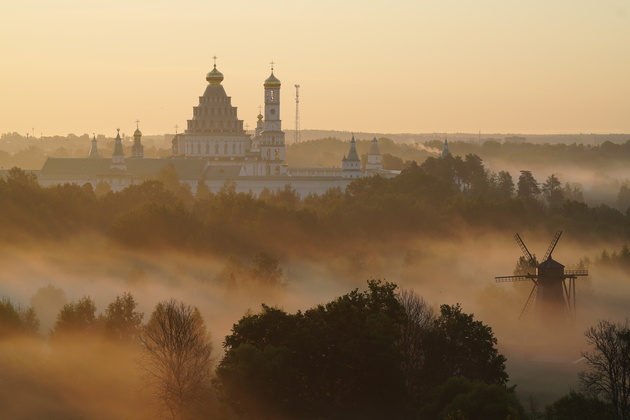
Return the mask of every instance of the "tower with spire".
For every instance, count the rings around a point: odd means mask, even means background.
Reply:
[[[136,120],[137,127],[134,133],[134,143],[132,147],[131,154],[131,158],[144,158],[144,151],[143,153],[144,148],[141,142],[142,133],[139,129],[139,120]]]
[[[356,142],[353,134],[350,144],[350,149],[348,155],[343,157],[342,162],[342,178],[360,178],[363,176],[363,172],[361,170],[361,163],[360,159],[356,150]]]
[[[91,146],[88,157],[91,158],[100,158],[101,156],[98,150],[97,141],[95,135],[95,133],[91,142]]]
[[[382,160],[382,156],[378,144],[376,137],[375,136],[372,141],[370,150],[368,154],[367,161],[365,167],[366,171],[370,172],[379,171],[383,169]]]
[[[124,171],[127,169],[125,162],[125,157],[122,144],[122,140],[120,134],[120,130],[121,129],[117,128],[117,135],[115,140],[115,144],[114,151],[112,155],[112,160],[110,166],[111,169],[118,169]]]
[[[265,164],[266,170],[266,175],[278,175],[286,173],[285,152],[285,133],[281,130],[280,107],[280,92],[281,84],[280,80],[275,77],[273,70],[273,62],[271,62],[271,75],[264,81],[264,104],[265,108],[264,113],[263,131],[261,132],[260,149],[260,155]]]
[[[451,154],[449,150],[448,143],[446,137],[445,138],[442,151],[440,157],[442,159]]]

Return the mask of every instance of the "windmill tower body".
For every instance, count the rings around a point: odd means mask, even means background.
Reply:
[[[564,290],[563,291],[564,273],[564,266],[550,257],[537,267],[538,284],[537,289],[537,299],[536,303],[537,309],[541,322],[546,323],[554,323],[558,320],[566,318]]]

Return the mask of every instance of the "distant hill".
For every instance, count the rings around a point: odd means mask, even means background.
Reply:
[[[412,144],[438,140],[442,141],[446,138],[450,141],[458,141],[481,142],[492,140],[503,142],[508,138],[521,137],[527,142],[538,144],[556,144],[561,143],[570,144],[574,143],[583,144],[599,145],[607,141],[614,143],[623,143],[630,140],[630,134],[536,134],[514,133],[387,133],[357,132],[333,130],[300,130],[300,137],[301,141],[320,139],[330,137],[339,139],[343,141],[349,141],[354,133],[356,139],[388,138],[397,143],[405,143]],[[287,144],[294,144],[295,130],[285,130]]]

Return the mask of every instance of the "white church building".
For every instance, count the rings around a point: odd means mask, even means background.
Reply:
[[[395,176],[399,172],[383,170],[380,152],[376,138],[372,141],[366,165],[362,167],[353,135],[348,153],[341,161],[341,168],[290,168],[285,157],[285,137],[280,116],[280,94],[281,82],[275,77],[272,66],[271,75],[264,81],[264,115],[258,115],[254,136],[249,135],[243,128],[243,120],[238,119],[236,108],[222,86],[223,74],[217,70],[215,62],[214,68],[206,75],[207,85],[198,105],[193,107],[192,119],[188,120],[185,132],[175,135],[172,141],[172,156],[167,158],[144,158],[141,131],[136,129],[130,156],[125,156],[120,133],[116,136],[114,153],[111,157],[104,157],[99,153],[96,139],[92,139],[92,146],[87,158],[48,158],[38,175],[41,186],[65,183],[85,184],[90,183],[94,186],[102,182],[108,183],[114,192],[156,176],[164,168],[171,165],[175,168],[181,182],[188,184],[194,193],[201,182],[205,183],[212,192],[216,193],[227,183],[234,183],[237,192],[259,194],[264,190],[274,191],[283,189],[288,185],[304,197],[310,194],[321,195],[331,188],[345,188],[354,179],[377,174],[387,177]]]

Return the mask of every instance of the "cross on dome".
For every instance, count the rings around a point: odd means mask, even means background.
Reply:
[[[217,70],[216,62],[217,58],[216,54],[213,58],[214,62],[214,66],[212,70],[206,75],[206,79],[209,83],[209,84],[213,86],[217,86],[220,85],[224,78],[223,74]]]
[[[271,69],[272,73],[274,68],[273,67],[275,63],[273,62],[275,61],[271,61],[270,63],[271,65]]]

